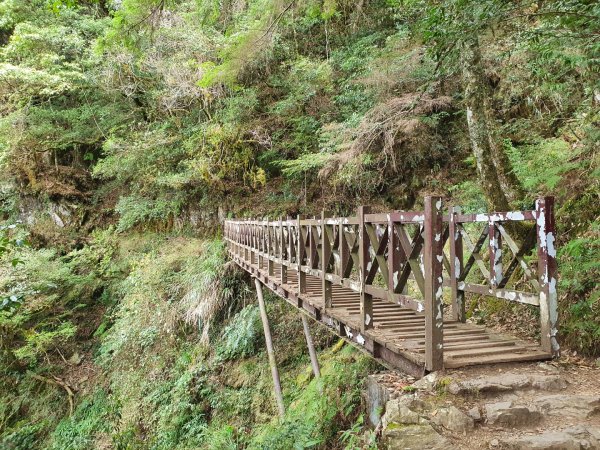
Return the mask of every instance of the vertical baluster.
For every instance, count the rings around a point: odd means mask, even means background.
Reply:
[[[464,296],[464,290],[459,289],[459,279],[462,273],[464,264],[463,255],[463,246],[462,235],[458,227],[457,216],[460,212],[460,207],[449,208],[449,235],[450,257],[450,281],[452,308],[452,313],[453,319],[464,323],[466,319]]]
[[[373,302],[372,295],[366,292],[366,278],[371,265],[370,246],[370,241],[366,230],[365,215],[370,213],[370,207],[366,206],[361,206],[358,211],[359,225],[359,268],[360,290],[360,315],[361,333],[373,327]]]
[[[302,270],[302,266],[304,262],[306,255],[306,232],[302,223],[305,217],[299,214],[297,219],[298,235],[298,249],[297,253],[298,275],[298,289],[300,294],[306,293],[306,273]]]
[[[280,232],[280,243],[279,254],[281,267],[280,268],[280,275],[282,284],[287,284],[287,276],[286,253],[286,249],[284,229],[283,220],[281,216],[280,218],[279,228]]]
[[[425,316],[425,345],[426,369],[430,371],[443,369],[443,296],[442,287],[443,251],[442,238],[443,226],[441,206],[442,202],[441,197],[435,197],[427,196],[425,200],[425,224],[424,260],[425,292],[424,298]]]
[[[490,273],[490,285],[492,289],[496,289],[498,285],[502,280],[503,277],[502,272],[502,258],[501,239],[501,235],[494,221],[490,220],[488,223],[489,243]]]
[[[267,251],[267,255],[268,259],[267,263],[268,267],[268,276],[273,278],[274,272],[274,263],[273,259],[275,255],[273,229],[273,225],[268,219],[267,221],[268,244]]]
[[[400,245],[398,237],[395,231],[395,226],[393,221],[390,217],[388,220],[388,251],[387,255],[388,273],[388,291],[392,293],[400,293],[399,284],[400,268],[401,264],[399,247]]]

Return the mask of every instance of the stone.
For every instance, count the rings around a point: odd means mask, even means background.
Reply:
[[[480,407],[476,406],[472,408],[467,412],[467,415],[471,417],[475,422],[480,422],[482,419],[481,413],[479,408]]]
[[[419,380],[413,383],[412,386],[420,390],[433,391],[437,383],[438,376],[436,372],[432,372]]]
[[[484,394],[494,394],[527,389],[533,389],[551,391],[561,390],[567,387],[567,383],[563,378],[558,375],[536,375],[514,374],[507,373],[503,375],[497,375],[486,377],[480,377],[451,383],[449,387],[449,392],[455,395]]]
[[[83,358],[84,357],[80,356],[78,352],[76,352],[69,358],[68,362],[73,365],[78,365],[82,363]]]
[[[375,427],[379,424],[384,407],[390,398],[390,394],[380,379],[382,377],[378,375],[369,375],[366,380],[365,393],[365,399],[367,415],[367,421],[371,426]]]
[[[382,438],[385,448],[392,450],[449,450],[457,448],[449,441],[441,435],[429,424],[403,426],[395,424],[390,424],[390,426],[384,429],[382,433]]]
[[[504,448],[515,450],[565,450],[596,449],[600,448],[600,443],[594,435],[583,426],[577,426],[575,427],[555,432],[546,432],[542,434],[513,437],[505,439],[500,442]]]
[[[497,439],[492,439],[489,444],[489,446],[493,448],[494,447],[498,447],[500,444],[499,440]]]
[[[474,419],[468,416],[454,406],[451,406],[439,409],[436,414],[431,417],[431,421],[437,425],[439,425],[449,430],[457,432],[464,432],[474,428]]]
[[[536,409],[532,407],[514,405],[513,402],[502,402],[486,404],[485,406],[487,421],[488,425],[493,425],[505,427],[514,427],[532,425],[538,423],[542,418],[541,413]]]
[[[534,400],[534,404],[545,414],[553,416],[562,416],[576,418],[587,418],[595,414],[600,412],[600,396],[596,395],[569,395],[557,394],[540,397]]]
[[[481,377],[463,381],[450,383],[449,392],[455,395],[473,394],[477,393],[482,394],[504,392],[524,388],[530,385],[529,377],[525,375],[515,374],[506,374],[499,376]]]
[[[399,402],[407,407],[413,411],[420,413],[423,413],[428,407],[427,403],[417,397],[417,395],[404,395],[399,398]]]
[[[389,400],[386,405],[386,410],[381,420],[383,429],[387,429],[391,424],[402,425],[423,424],[427,424],[427,420],[421,417],[420,415],[409,408],[399,400]]]
[[[538,390],[549,391],[557,391],[565,389],[568,385],[567,381],[561,377],[556,375],[539,375],[531,377],[531,387]]]

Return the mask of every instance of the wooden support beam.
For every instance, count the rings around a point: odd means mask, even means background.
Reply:
[[[554,357],[560,356],[560,349],[557,338],[558,332],[558,305],[556,285],[557,281],[557,275],[555,223],[554,212],[554,197],[544,197],[536,200],[536,224],[538,251],[538,273],[540,290],[539,295],[540,310],[541,344],[543,351],[551,352]]]
[[[311,361],[312,368],[315,379],[320,379],[320,368],[316,352],[310,331],[309,326],[308,320],[305,314],[300,313],[302,320],[304,332]]]
[[[285,413],[285,409],[279,375],[277,367],[273,344],[263,294],[262,285],[258,278],[255,278],[255,283],[259,305],[260,313],[263,326],[267,350],[274,386],[274,392],[280,417],[284,417]]]
[[[466,322],[465,297],[464,290],[460,289],[458,285],[460,276],[463,270],[464,265],[463,246],[462,235],[457,225],[457,215],[461,213],[460,207],[453,207],[449,209],[449,236],[450,258],[450,281],[452,308],[452,315],[453,319],[462,322]]]
[[[426,196],[425,200],[424,223],[424,267],[425,286],[424,305],[425,309],[426,369],[430,371],[442,370],[443,366],[443,294],[442,283],[443,255],[442,232],[443,234],[442,201],[441,197]]]
[[[367,276],[371,267],[370,242],[367,232],[365,222],[365,215],[370,213],[370,207],[366,206],[362,206],[358,208],[359,228],[359,269],[360,291],[360,324],[362,334],[368,329],[373,329],[373,300],[372,295],[366,292],[366,282]]]

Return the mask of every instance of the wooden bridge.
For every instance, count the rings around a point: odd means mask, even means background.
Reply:
[[[425,197],[424,211],[372,213],[369,207],[361,206],[354,217],[330,218],[322,214],[321,218],[303,218],[273,221],[261,220],[226,220],[224,232],[230,255],[235,262],[292,305],[332,328],[335,332],[389,365],[420,377],[427,371],[478,364],[549,359],[558,355],[555,233],[552,196],[538,199],[534,210],[479,214],[462,214],[456,206],[444,211],[441,197]],[[540,334],[539,343],[531,343],[466,321],[465,298],[466,294],[484,296],[533,306],[539,310]]]

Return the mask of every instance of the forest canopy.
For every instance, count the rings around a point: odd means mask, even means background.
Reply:
[[[540,195],[556,196],[561,344],[577,354],[600,357],[600,183],[600,2],[591,0],[0,0],[0,371],[0,448],[47,448],[268,448],[278,442],[330,448],[355,435],[344,430],[359,429],[360,380],[371,364],[352,350],[331,348],[331,336],[316,337],[332,384],[323,394],[305,379],[301,340],[291,338],[285,327],[294,327],[289,309],[273,306],[271,311],[281,322],[274,332],[289,352],[290,398],[310,405],[308,412],[297,406],[279,429],[268,424],[276,409],[262,400],[269,388],[256,309],[241,275],[226,264],[220,222],[226,216],[278,217],[321,213],[352,215],[361,204],[380,210],[420,208],[424,194],[437,194],[466,211],[529,209]],[[537,312],[475,298],[469,305],[469,320],[530,333]],[[337,389],[352,380],[347,392]]]

